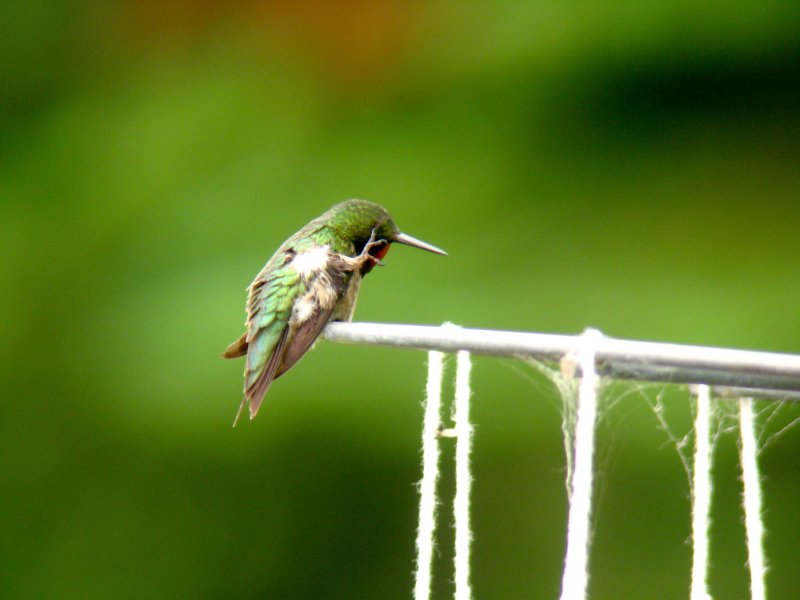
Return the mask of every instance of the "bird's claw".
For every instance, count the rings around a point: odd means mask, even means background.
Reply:
[[[379,259],[371,255],[369,252],[373,247],[379,246],[387,243],[386,239],[377,239],[376,230],[378,228],[373,228],[370,236],[362,251],[361,256],[363,260],[369,260],[374,264],[372,265],[384,266],[384,263]]]

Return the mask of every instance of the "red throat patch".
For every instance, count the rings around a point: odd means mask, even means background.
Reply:
[[[370,252],[370,254],[379,260],[382,260],[389,250],[391,244],[387,243],[379,247]]]
[[[387,243],[380,246],[373,247],[368,253],[378,261],[382,260],[384,256],[388,253],[389,248],[391,244]],[[361,269],[362,275],[368,273],[373,269],[375,265],[375,261],[366,261]]]

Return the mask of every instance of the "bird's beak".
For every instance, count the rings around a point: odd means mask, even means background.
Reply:
[[[393,242],[404,244],[431,252],[443,255],[448,255],[445,251],[441,249],[404,233],[398,233],[394,238]]]

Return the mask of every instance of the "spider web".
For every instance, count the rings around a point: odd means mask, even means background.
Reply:
[[[698,413],[698,394],[696,386],[601,379],[598,389],[598,422],[607,419],[610,414],[636,400],[644,401],[655,421],[655,429],[665,436],[664,446],[672,448],[685,476],[688,494],[694,508],[696,498],[694,465],[698,431],[694,428]],[[764,598],[764,574],[766,570],[762,546],[763,525],[760,498],[754,511],[745,498],[751,497],[752,490],[760,488],[757,459],[764,451],[780,442],[800,427],[800,404],[786,397],[753,401],[754,417],[746,427],[755,434],[755,449],[750,476],[744,475],[744,514],[748,524],[747,530],[752,598]],[[565,462],[564,481],[568,499],[571,504],[575,461],[575,434],[578,399],[578,380],[574,372],[574,361],[562,360],[560,370],[553,363],[526,358],[524,362],[554,388],[559,397],[550,401],[556,403],[560,412]],[[741,399],[724,389],[712,390],[709,401],[708,458],[712,457],[723,438],[734,436],[742,453],[742,438],[745,434]],[[705,549],[701,554],[700,571],[693,573],[692,593],[699,597],[705,595],[708,565],[708,557]],[[705,485],[703,493],[710,494],[713,468],[712,462],[708,473],[698,473]],[[695,542],[707,549],[708,522],[703,520],[704,526],[694,534],[702,537]],[[514,369],[541,389],[543,380],[519,368]],[[742,466],[745,470],[745,455],[741,454]],[[596,502],[600,503],[602,494],[596,494]],[[607,447],[608,459],[614,447]],[[595,466],[595,476],[603,471]],[[750,527],[754,517],[757,527]],[[709,505],[707,495],[703,505]]]

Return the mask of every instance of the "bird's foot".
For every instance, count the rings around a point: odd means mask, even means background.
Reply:
[[[370,249],[387,244],[386,239],[377,239],[376,228],[373,228],[370,237],[358,258],[363,262],[371,261],[373,265],[384,266],[384,263],[378,258],[370,254]]]

